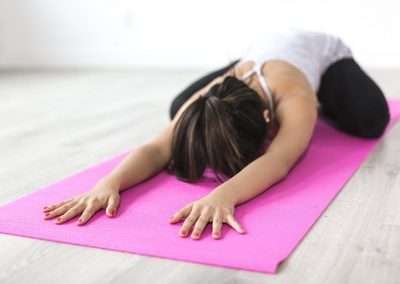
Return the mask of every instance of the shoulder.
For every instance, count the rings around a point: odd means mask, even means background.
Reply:
[[[263,73],[267,80],[269,84],[276,101],[277,106],[283,101],[293,96],[302,95],[308,96],[317,103],[317,97],[312,87],[305,74],[299,68],[292,64],[284,60],[272,60],[266,63],[263,68]]]
[[[319,105],[317,96],[303,72],[302,72],[295,66],[282,60],[275,60],[266,63],[265,72],[264,74],[270,85],[275,101],[275,110],[276,116],[275,127],[272,135],[275,136],[283,124],[293,124],[304,119],[310,122],[315,121]],[[306,121],[302,121],[305,125]]]

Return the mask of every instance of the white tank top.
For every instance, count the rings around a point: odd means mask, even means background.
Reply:
[[[270,87],[261,70],[262,65],[269,60],[278,59],[284,60],[294,65],[304,73],[314,91],[317,92],[322,74],[331,64],[340,59],[353,56],[351,49],[337,36],[325,33],[292,28],[285,30],[269,32],[254,40],[245,52],[240,57],[240,64],[250,60],[255,62],[253,68],[243,75],[241,79],[246,80],[255,73],[258,77],[259,81],[264,92],[268,97],[270,104],[271,112],[271,116],[275,116],[274,112],[275,108]]]

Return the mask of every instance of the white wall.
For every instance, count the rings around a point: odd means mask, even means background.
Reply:
[[[395,1],[345,0],[328,1],[316,0],[235,1],[219,0],[186,1],[170,0],[166,1],[144,0],[140,1],[106,0],[0,0],[0,67],[62,66],[91,65],[137,65],[171,67],[208,67],[220,65],[240,54],[253,36],[278,27],[298,27],[338,34],[353,50],[356,58],[363,64],[370,66],[391,67],[400,65],[400,40],[398,28],[400,26],[399,7]]]

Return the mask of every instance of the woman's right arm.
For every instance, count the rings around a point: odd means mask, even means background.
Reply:
[[[143,181],[157,173],[167,165],[171,157],[171,149],[173,130],[182,112],[208,88],[210,84],[192,95],[178,110],[173,119],[161,133],[151,141],[131,151],[110,173],[99,180],[93,188],[83,194],[62,202],[44,207],[45,219],[51,219],[57,217],[57,223],[60,224],[65,222],[81,213],[78,224],[84,224],[99,210],[104,208],[109,217],[115,216],[120,200],[120,191],[130,188],[136,184]]]
[[[99,180],[94,187],[84,193],[62,202],[44,207],[43,212],[45,215],[44,219],[52,219],[57,217],[57,224],[61,224],[71,219],[80,214],[78,225],[85,224],[99,209],[105,209],[107,216],[112,217],[116,215],[120,200],[120,191],[127,189],[144,180],[152,176],[164,168],[170,158],[170,149],[169,145],[171,137],[172,122],[161,134],[152,141],[132,150],[109,174]]]
[[[152,143],[147,143],[131,151],[109,174],[102,178],[99,182],[104,182],[112,185],[119,191],[125,190],[143,181],[157,173],[165,167],[169,159],[163,152],[159,145]]]

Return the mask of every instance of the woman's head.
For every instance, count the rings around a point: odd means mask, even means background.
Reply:
[[[248,164],[260,155],[260,150],[266,140],[270,125],[266,121],[264,115],[267,105],[256,92],[241,81],[231,76],[227,76],[222,83],[214,85],[205,96],[201,96],[187,107],[179,118],[173,131],[171,160],[168,166],[168,170],[176,175],[178,179],[188,182],[195,182],[202,177],[205,169],[209,167],[214,171],[218,179],[222,180],[219,174],[229,178],[233,176]]]

